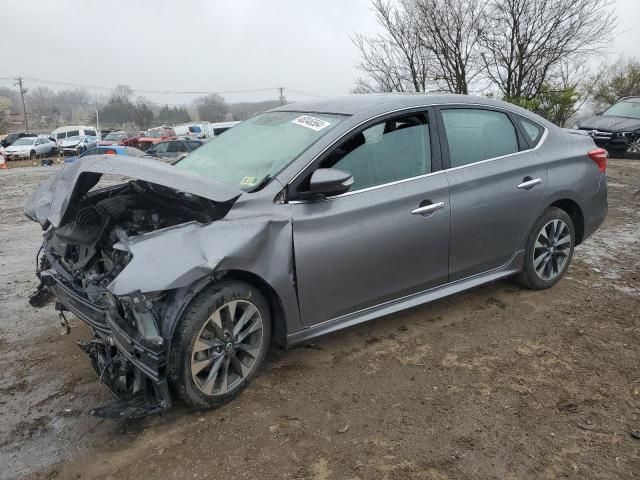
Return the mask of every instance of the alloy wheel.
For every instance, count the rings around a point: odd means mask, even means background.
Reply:
[[[630,142],[627,149],[627,153],[634,154],[640,154],[640,136],[637,136]]]
[[[191,361],[191,373],[195,384],[204,394],[212,396],[225,394],[235,389],[250,373],[254,369],[262,347],[263,325],[263,319],[257,307],[248,300],[237,300],[226,303],[211,314],[201,329],[193,345]]]
[[[566,223],[559,219],[554,219],[546,224],[540,231],[536,239],[533,251],[533,266],[537,276],[543,280],[548,281],[552,280],[562,273],[567,265],[572,245],[572,241],[570,229]]]

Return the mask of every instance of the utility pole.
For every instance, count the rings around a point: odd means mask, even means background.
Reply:
[[[284,96],[284,87],[279,87],[280,96],[279,100],[280,100],[281,105],[285,105],[286,104],[286,100]]]
[[[29,134],[29,129],[26,109],[24,97],[24,95],[27,91],[27,90],[23,88],[23,78],[19,75],[16,79],[16,83],[15,85],[19,87],[22,103],[24,119],[25,128],[25,132]]]

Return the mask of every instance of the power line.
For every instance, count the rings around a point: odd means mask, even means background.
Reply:
[[[288,90],[301,95],[317,98],[327,98],[323,96],[287,87],[267,87],[263,88],[230,90],[196,90],[192,91],[186,90],[163,90],[141,89],[132,88],[133,92],[141,94],[168,95],[201,95],[218,94],[222,95],[227,94],[239,94],[254,93],[270,91],[279,92],[282,97],[282,89],[286,88]],[[47,80],[33,77],[23,77],[23,79],[33,82],[62,86],[108,91],[112,91],[115,87],[108,87],[104,86],[51,80]],[[11,79],[11,77],[0,77],[1,80]]]

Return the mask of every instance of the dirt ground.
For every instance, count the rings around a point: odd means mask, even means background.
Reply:
[[[310,345],[286,351],[272,349],[263,373],[236,401],[215,411],[193,412],[179,405],[166,414],[137,421],[107,421],[87,416],[89,409],[110,400],[106,388],[101,386],[75,341],[89,336],[88,328],[74,318],[70,335],[63,336],[52,306],[39,310],[30,308],[26,297],[36,287],[34,258],[39,242],[39,227],[22,216],[23,201],[36,184],[58,167],[16,168],[0,172],[0,479],[123,479],[128,478],[327,479],[640,478],[640,443],[629,432],[640,429],[640,161],[613,160],[609,168],[610,212],[604,227],[577,250],[567,277],[550,291],[527,291],[506,280],[321,338]]]

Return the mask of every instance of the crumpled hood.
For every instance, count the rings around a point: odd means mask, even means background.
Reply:
[[[640,129],[640,119],[635,119],[626,117],[612,116],[595,116],[579,121],[579,128],[584,129],[596,130],[613,132],[626,131],[634,131]]]
[[[63,147],[72,147],[78,145],[81,141],[81,139],[73,139],[71,140],[64,140],[60,142],[60,146]]]
[[[82,158],[71,164],[66,164],[62,170],[52,175],[39,185],[25,206],[24,212],[27,217],[47,228],[49,224],[58,227],[69,205],[75,202],[96,185],[103,174],[120,175],[164,186],[205,198],[218,203],[223,203],[237,199],[244,191],[212,181],[206,178],[155,160],[119,155],[96,155]]]

